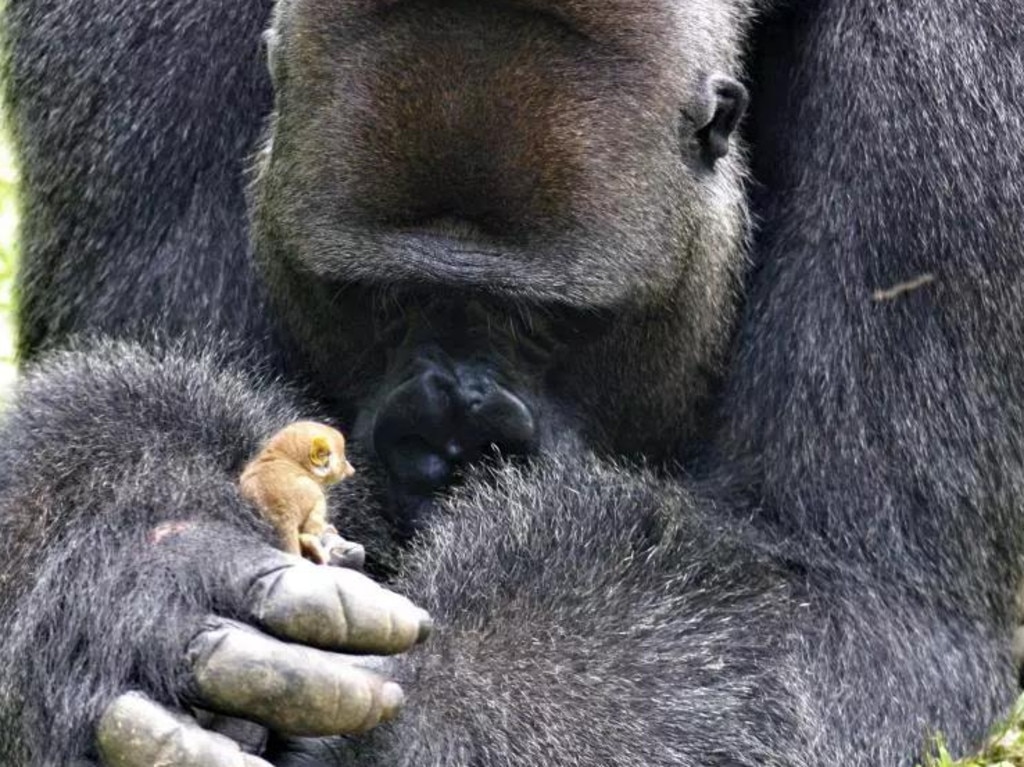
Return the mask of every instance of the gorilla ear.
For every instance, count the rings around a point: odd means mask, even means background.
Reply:
[[[709,78],[705,91],[704,115],[710,115],[702,126],[698,128],[696,135],[699,142],[704,159],[711,165],[728,154],[730,138],[737,128],[746,110],[749,100],[748,91],[740,82],[726,75],[716,74]]]

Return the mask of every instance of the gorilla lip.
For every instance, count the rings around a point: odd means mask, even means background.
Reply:
[[[523,293],[521,277],[518,273],[520,264],[528,260],[533,271],[543,270],[543,265],[530,257],[528,252],[519,248],[506,246],[500,249],[479,240],[470,240],[441,232],[426,230],[407,230],[381,238],[384,245],[390,251],[402,254],[400,269],[417,281],[427,278],[447,285],[458,284],[477,286],[486,291],[493,291],[497,288],[502,295],[507,296]],[[564,300],[569,290],[565,274],[548,271],[547,283],[550,287],[548,299],[554,301]],[[536,290],[526,291],[531,298],[536,298]]]

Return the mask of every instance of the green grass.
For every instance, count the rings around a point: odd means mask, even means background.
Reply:
[[[933,754],[922,767],[1024,767],[1024,695],[1018,701],[1008,720],[996,727],[980,754],[961,760],[952,760],[940,737],[936,740]]]

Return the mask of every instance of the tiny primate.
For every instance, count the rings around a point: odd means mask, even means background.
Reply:
[[[333,555],[340,556],[343,564],[360,565],[362,547],[348,542],[325,544],[324,540],[337,537],[337,532],[327,521],[327,502],[325,488],[351,476],[355,472],[345,455],[345,439],[341,432],[324,424],[311,421],[299,421],[286,426],[273,435],[259,454],[247,464],[241,475],[240,486],[242,495],[256,506],[277,531],[284,551],[307,558],[319,564],[327,564]]]

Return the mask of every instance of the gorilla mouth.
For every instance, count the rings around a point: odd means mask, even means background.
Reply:
[[[422,226],[394,229],[379,235],[378,244],[394,255],[395,272],[391,279],[406,277],[415,284],[430,283],[499,295],[509,299],[525,298],[559,304],[571,295],[572,289],[565,270],[555,269],[532,249],[504,240],[499,240],[471,222],[445,220],[434,225],[429,222]],[[535,281],[524,284],[524,270],[528,271]],[[538,295],[538,286],[544,286],[544,296]]]
[[[451,211],[421,218],[413,224],[401,228],[413,234],[419,234],[426,237],[436,237],[455,241],[478,243],[494,238],[496,228],[492,220],[487,220],[479,216],[466,216],[457,211]]]
[[[428,275],[450,284],[458,274],[463,278],[488,279],[497,270],[501,268],[501,262],[507,259],[508,254],[498,251],[491,251],[478,247],[470,247],[470,243],[450,239],[442,236],[423,235],[414,235],[413,238],[422,250],[419,254],[414,247],[405,252],[415,260],[421,256],[423,260],[418,264]]]
[[[456,280],[479,280],[491,277],[495,271],[506,269],[508,260],[520,256],[483,238],[459,236],[440,231],[432,231],[428,229],[400,232],[395,236],[410,264],[423,271],[425,275],[449,283]]]

